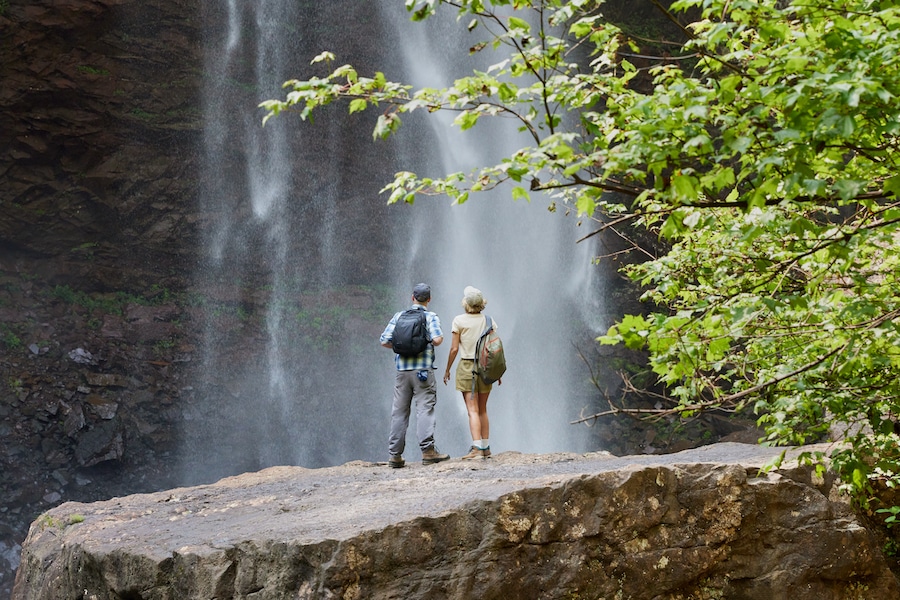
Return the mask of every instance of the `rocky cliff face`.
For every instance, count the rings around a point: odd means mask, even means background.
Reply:
[[[7,0],[0,5],[0,178],[0,243],[4,269],[23,270],[42,280],[105,291],[162,288],[184,289],[197,264],[197,251],[210,215],[201,214],[197,200],[202,181],[203,87],[206,75],[203,37],[220,35],[226,16],[221,8],[191,0],[95,0],[37,1]],[[379,37],[365,8],[355,3],[332,3],[314,8],[319,27],[299,41],[297,67],[301,73],[315,51],[340,39],[344,58],[366,66],[375,54],[368,45]],[[366,143],[361,149],[344,148],[339,159],[347,163],[345,178],[386,171],[366,168],[380,160],[379,150]],[[380,181],[353,180],[354,192],[342,198],[360,214],[350,226],[368,223],[376,232],[379,218],[360,210],[359,198],[376,197]],[[303,176],[314,180],[325,157],[316,145],[296,149]],[[347,254],[368,277],[377,277],[378,257],[348,242]],[[250,113],[256,108],[248,85],[236,81],[228,93]],[[354,122],[341,123],[348,142],[361,138]]]
[[[6,268],[31,268],[59,282],[77,281],[116,290],[153,281],[166,285],[166,277],[182,269],[194,230],[185,201],[196,196],[197,149],[201,118],[198,101],[202,59],[198,47],[198,6],[189,0],[166,0],[150,3],[121,0],[93,1],[86,0],[22,2],[4,2],[0,23],[2,34],[0,109],[0,175],[3,179],[0,231]],[[31,262],[39,257],[49,265]]]
[[[329,469],[274,468],[224,480],[216,484],[87,504],[66,503],[42,516],[30,529],[12,600],[60,598],[159,600],[380,598],[485,599],[627,598],[633,600],[707,598],[754,600],[857,600],[899,597],[900,586],[883,559],[879,543],[835,492],[830,481],[815,478],[809,469],[791,466],[763,476],[758,468],[778,452],[741,444],[723,444],[663,457],[613,457],[607,454],[531,456],[508,452],[478,463],[454,460],[434,466],[390,469],[384,464],[356,463]]]
[[[196,193],[196,146],[200,132],[197,3],[185,0],[164,0],[150,3],[120,0],[0,1],[0,235],[0,492],[0,597],[8,596],[24,523],[65,497],[103,498],[110,492],[155,488],[152,478],[167,479],[160,459],[171,446],[173,431],[166,415],[180,386],[172,357],[185,351],[172,341],[172,310],[127,305],[113,298],[137,298],[183,287],[188,248],[195,234],[188,206]],[[127,450],[133,473],[120,467]],[[167,340],[163,354],[151,350],[163,340]]]

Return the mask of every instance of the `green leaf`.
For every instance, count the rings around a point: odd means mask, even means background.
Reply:
[[[689,203],[697,200],[697,181],[695,177],[686,175],[679,174],[672,177],[671,183],[674,189],[676,198]]]
[[[473,127],[477,122],[480,116],[477,112],[470,111],[466,110],[459,114],[454,121],[454,123],[460,126],[461,130],[465,131]]]
[[[351,114],[365,110],[367,106],[367,101],[364,99],[355,99],[350,102],[349,109],[349,113]]]
[[[576,208],[578,216],[590,216],[594,214],[596,209],[596,203],[594,199],[585,194],[577,196],[576,204]]]
[[[834,186],[843,200],[849,200],[856,197],[866,186],[866,181],[843,179],[836,182]]]
[[[514,186],[512,189],[512,199],[515,201],[520,200],[531,201],[528,192],[523,187],[519,186]]]
[[[373,131],[373,139],[385,139],[398,130],[402,122],[394,112],[389,114],[383,114],[379,116]]]
[[[894,175],[896,176],[889,177],[884,181],[883,188],[884,192],[892,195],[896,198],[900,198],[900,175]]]
[[[314,64],[320,62],[330,62],[335,60],[335,54],[326,51],[321,53],[312,59],[310,64]]]
[[[530,32],[531,28],[528,22],[523,19],[516,17],[509,17],[508,22],[509,28],[512,30],[517,30],[518,33],[524,33],[526,34]]]
[[[675,211],[667,217],[660,230],[660,235],[662,238],[671,240],[681,235],[686,229],[683,224],[683,213],[679,211]]]

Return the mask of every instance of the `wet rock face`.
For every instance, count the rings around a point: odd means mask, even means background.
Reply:
[[[181,262],[185,244],[194,234],[187,213],[169,210],[196,196],[197,142],[201,130],[198,96],[202,58],[198,45],[197,3],[187,0],[166,0],[150,3],[122,0],[89,1],[84,0],[20,2],[11,0],[0,17],[0,77],[5,82],[0,91],[0,170],[3,180],[0,239],[7,249],[57,259],[57,277],[73,276],[114,287],[153,272],[161,275]]]
[[[0,314],[11,316],[0,320],[0,499],[0,598],[7,599],[27,525],[43,511],[68,499],[95,500],[173,485],[170,456],[176,439],[183,371],[188,362],[180,362],[190,349],[184,340],[192,335],[190,318],[185,314],[179,331],[162,344],[138,325],[121,324],[122,337],[109,337],[100,328],[103,310],[127,313],[127,301],[121,309],[111,303],[104,309],[85,306],[87,298],[64,300],[71,288],[57,288],[9,274],[7,262],[0,258]],[[162,305],[155,307],[157,318],[166,318],[172,306]]]
[[[815,481],[809,469],[791,468],[759,476],[759,467],[776,452],[746,445],[724,444],[668,456],[616,458],[608,454],[531,456],[508,452],[476,464],[455,459],[435,466],[412,465],[402,471],[362,462],[327,469],[273,468],[208,485],[88,504],[64,503],[31,525],[12,600],[77,597],[111,600],[122,598],[267,598],[274,599],[363,598],[496,599],[587,598],[720,598],[809,600],[898,597],[900,586],[886,565],[877,542],[844,502],[834,499],[829,481]]]

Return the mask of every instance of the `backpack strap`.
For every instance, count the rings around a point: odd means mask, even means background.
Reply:
[[[489,333],[493,327],[491,318],[487,315],[484,315],[486,320],[485,328],[480,337],[483,337]]]
[[[415,310],[421,310],[424,318],[425,332],[428,343],[433,346],[433,341],[430,330],[428,317],[429,311],[424,307]]]
[[[489,334],[493,327],[491,318],[485,314],[485,328],[481,335],[479,336],[479,340]],[[472,391],[473,397],[476,392],[476,382],[478,376],[475,371],[475,365],[477,364],[478,358],[477,352],[476,352],[475,359],[473,364],[472,377],[473,375]],[[477,342],[476,344],[476,351],[477,351]]]

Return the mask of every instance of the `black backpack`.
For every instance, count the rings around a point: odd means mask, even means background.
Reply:
[[[392,350],[399,355],[410,357],[423,353],[432,339],[429,338],[425,310],[414,308],[401,312],[398,316],[392,336]]]

